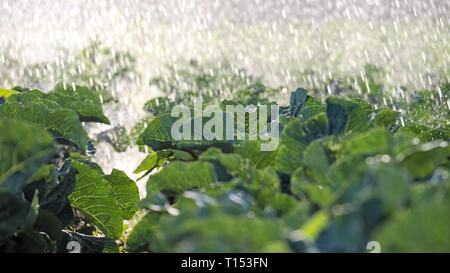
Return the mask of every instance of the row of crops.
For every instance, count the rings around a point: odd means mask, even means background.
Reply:
[[[227,98],[205,90],[214,90],[213,84],[223,80],[202,74],[189,83],[198,89],[190,92],[178,92],[178,79],[153,79],[152,83],[163,90],[163,96],[151,99],[144,107],[149,114],[133,128],[133,135],[127,136],[127,144],[148,154],[140,164],[132,167],[146,185],[146,196],[141,199],[136,182],[120,169],[107,173],[94,161],[95,145],[99,140],[90,138],[85,129],[89,123],[110,124],[110,120],[103,112],[104,105],[120,98],[105,100],[105,89],[59,83],[50,92],[17,87],[0,92],[0,252],[71,252],[70,243],[76,241],[83,252],[365,252],[369,241],[379,242],[382,252],[439,252],[450,251],[448,242],[450,218],[449,173],[450,164],[449,83],[443,83],[435,90],[422,90],[412,96],[386,99],[376,82],[363,82],[358,96],[353,92],[341,92],[339,96],[319,97],[301,87],[290,93],[290,103],[282,104],[275,99],[282,90],[238,79],[240,84],[227,91]],[[169,133],[176,120],[170,113],[177,104],[193,108],[194,98],[200,96],[205,105],[218,105],[225,113],[228,105],[279,105],[279,144],[274,151],[261,151],[262,140],[177,140]],[[121,147],[119,139],[108,139],[114,147]],[[250,133],[247,116],[244,122],[246,133]],[[262,121],[270,128],[273,124],[270,118]]]

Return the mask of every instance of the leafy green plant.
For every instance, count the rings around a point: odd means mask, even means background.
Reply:
[[[444,229],[433,228],[433,235],[420,237],[412,231],[417,224],[424,233],[427,228],[424,222],[432,223],[432,216],[425,221],[426,211],[449,209],[447,192],[450,151],[447,134],[436,134],[427,139],[420,136],[423,132],[436,130],[425,125],[418,131],[405,131],[409,120],[403,114],[388,108],[376,108],[360,98],[329,97],[323,102],[311,96],[303,89],[298,89],[291,94],[290,106],[281,108],[280,146],[274,152],[261,152],[257,142],[248,140],[227,142],[203,140],[195,143],[172,139],[168,132],[175,119],[162,112],[150,122],[140,137],[141,144],[149,146],[150,154],[136,171],[149,173],[160,168],[158,173],[149,176],[147,183],[147,197],[138,204],[145,214],[136,225],[126,246],[131,250],[197,252],[239,251],[364,252],[369,241],[379,239],[383,251],[448,251]],[[191,155],[186,157],[166,156],[167,152],[174,155],[176,151]],[[425,197],[435,205],[428,206],[422,203]],[[440,227],[445,225],[446,217],[440,217]],[[416,247],[410,248],[406,242],[416,242]],[[166,100],[165,106],[170,108],[171,100]]]
[[[402,98],[393,98],[381,108],[382,84],[376,83],[381,70],[368,65],[365,70],[367,94],[357,97],[346,94],[319,99],[301,87],[292,92],[288,105],[279,105],[279,127],[275,127],[269,118],[255,117],[271,130],[279,130],[279,144],[274,151],[262,151],[263,140],[238,139],[228,140],[209,139],[179,140],[171,136],[171,128],[178,119],[169,114],[175,105],[183,105],[193,109],[194,97],[201,96],[205,105],[217,105],[227,114],[226,106],[255,105],[256,111],[263,105],[277,105],[273,98],[280,90],[266,87],[245,73],[226,66],[219,73],[203,70],[194,61],[187,70],[174,71],[172,79],[157,78],[151,82],[159,87],[165,96],[152,99],[143,107],[151,114],[135,125],[129,137],[120,126],[96,137],[98,141],[108,141],[122,151],[132,142],[148,155],[133,171],[146,181],[146,197],[141,199],[135,182],[123,172],[115,169],[108,175],[91,159],[95,149],[81,122],[111,123],[103,113],[99,89],[60,84],[48,93],[16,87],[12,90],[0,90],[0,252],[69,252],[71,242],[79,243],[82,252],[365,252],[369,241],[379,241],[383,252],[449,252],[448,239],[450,197],[448,193],[450,162],[448,102],[448,84],[442,84],[439,90],[420,91],[408,102]],[[233,119],[248,134],[252,133],[249,127],[250,118],[247,114],[243,120]],[[86,52],[80,55],[88,61],[91,55]],[[193,123],[200,117],[193,115],[189,122]]]
[[[68,89],[59,84],[53,91],[46,93],[40,91],[17,88],[17,91],[2,91],[3,102],[0,106],[0,126],[2,133],[0,137],[0,252],[69,252],[68,243],[74,241],[80,245],[83,252],[118,252],[119,248],[116,242],[123,234],[123,221],[132,217],[136,211],[135,204],[139,199],[139,193],[136,184],[121,171],[113,170],[111,174],[105,175],[100,167],[90,160],[90,156],[95,152],[95,148],[80,122],[99,122],[109,124],[109,119],[103,115],[99,94],[91,89],[79,85]],[[94,236],[93,231],[104,236]],[[78,153],[69,153],[60,151],[75,151]],[[92,226],[91,230],[84,228],[88,225]]]

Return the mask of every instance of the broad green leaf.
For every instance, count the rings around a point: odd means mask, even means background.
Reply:
[[[329,185],[337,195],[341,195],[349,188],[355,186],[359,191],[358,187],[363,179],[368,167],[366,160],[366,156],[359,154],[354,154],[346,156],[335,161],[330,167],[328,175],[328,180],[333,182]],[[347,202],[353,198],[353,192],[347,193],[350,197],[344,195],[341,199],[342,202]]]
[[[130,131],[129,138],[131,144],[137,143],[139,147],[139,151],[144,152],[146,152],[146,147],[147,147],[144,143],[142,137],[142,135],[148,125],[155,117],[151,116],[153,115],[148,115],[137,122]]]
[[[13,121],[1,120],[1,116],[0,119],[0,153],[0,192],[18,193],[21,189],[29,180],[42,164],[46,163],[56,152],[56,148],[51,135],[39,128],[33,127],[31,124],[19,121]]]
[[[150,176],[147,182],[147,193],[157,192],[165,189],[168,190],[172,190],[178,192],[182,192],[189,189],[208,187],[214,183],[215,179],[213,166],[207,162],[184,162],[176,161],[170,163],[163,168],[160,172]]]
[[[245,182],[246,187],[251,191],[255,193],[259,192],[262,190],[267,189],[273,194],[278,191],[280,191],[280,181],[278,176],[276,172],[273,168],[256,169],[256,168],[251,167],[246,170],[246,173],[242,173],[241,177]]]
[[[382,165],[376,168],[372,169],[370,173],[370,177],[376,182],[376,191],[378,196],[381,200],[385,209],[389,211],[389,212],[399,208],[406,203],[407,200],[410,195],[410,184],[411,178],[408,172],[401,168],[396,166]]]
[[[59,105],[50,101],[41,99],[37,96],[30,94],[24,93],[26,94],[13,95],[8,99],[6,103],[0,106],[0,119],[27,121],[40,128],[52,133],[57,140],[65,144],[72,144],[81,151],[85,152],[88,148],[89,138],[78,118],[78,115],[72,110],[63,108]]]
[[[411,148],[403,152],[397,156],[396,161],[401,163],[400,164],[404,167],[416,178],[421,179],[428,177],[437,167],[444,164],[448,162],[450,155],[450,148],[447,142],[441,141],[432,142],[423,144]]]
[[[271,208],[275,210],[278,216],[282,217],[284,215],[290,212],[295,206],[297,202],[295,198],[288,194],[278,192],[274,194],[269,202]]]
[[[281,190],[280,180],[275,170],[269,167],[264,169],[257,169],[251,166],[247,171],[241,173],[241,178],[243,181],[243,185],[253,196],[258,207],[265,211],[273,211],[280,216],[290,211],[295,205],[296,201],[292,196],[282,193]]]
[[[208,217],[201,217],[187,213],[174,217],[162,217],[159,224],[154,232],[154,238],[152,242],[153,250],[157,252],[181,252],[185,253],[202,252],[239,252],[243,253],[252,252],[290,252],[282,227],[275,221],[267,219],[251,218],[243,216],[234,216],[216,213]]]
[[[69,197],[70,202],[72,206],[80,211],[110,239],[119,239],[122,233],[122,210],[117,206],[112,185],[94,170],[83,164],[73,161],[73,164],[77,172],[76,177],[76,186],[73,192]]]
[[[323,105],[309,105],[311,106],[306,106],[302,109],[301,114],[302,119],[305,120],[306,120],[316,115],[326,111],[326,107]]]
[[[154,151],[163,150],[161,149],[171,148],[175,142],[171,135],[171,129],[175,119],[171,117],[170,113],[167,114],[164,114],[154,119],[149,123],[144,132],[141,136],[143,143],[151,147]]]
[[[450,197],[450,192],[446,190],[449,188],[450,182],[450,177],[448,174],[449,167],[447,163],[447,166],[437,167],[433,174],[429,179],[420,181],[423,183],[415,183],[411,190],[413,194],[411,198],[413,202],[417,203],[424,202],[429,202],[432,200],[441,200]]]
[[[137,210],[136,204],[139,200],[139,191],[137,186],[135,182],[129,178],[124,172],[113,168],[111,175],[107,175],[103,177],[111,184],[115,200],[117,205],[122,211],[121,215],[123,219],[130,219],[134,214]]]
[[[376,128],[367,131],[360,134],[350,135],[350,137],[343,139],[341,148],[338,153],[342,156],[344,155],[359,154],[374,154],[379,153],[388,152],[391,145],[391,136],[386,129],[382,128]]]
[[[173,160],[177,160],[188,161],[194,160],[193,156],[189,153],[181,150],[171,149],[169,149],[169,150],[171,154],[171,158],[173,158]]]
[[[319,175],[327,175],[325,174],[319,173],[314,169],[305,169],[299,168],[292,174],[291,181],[291,189],[292,193],[300,198],[307,197],[312,203],[320,205],[322,207],[327,207],[331,205],[335,200],[335,196],[330,186],[323,183],[324,178],[317,177]],[[315,177],[314,174],[318,175]]]
[[[363,132],[370,127],[370,123],[369,119],[368,114],[364,108],[357,103],[347,100],[340,98],[334,97],[330,97],[326,99],[327,106],[326,110],[328,119],[328,133],[334,135],[345,133],[359,132]]]
[[[310,205],[306,202],[296,202],[295,207],[290,210],[291,211],[283,215],[282,220],[284,224],[293,229],[299,229],[302,225],[306,223],[310,216],[309,214],[310,210]]]
[[[42,165],[33,175],[29,180],[28,182],[30,182],[42,180],[50,180],[49,178],[52,178],[52,174],[54,167],[52,164],[45,164],[47,165]],[[51,179],[52,181],[49,182],[54,182],[54,185],[51,186],[53,186],[58,182]]]
[[[388,128],[394,125],[395,125],[400,113],[396,111],[386,108],[381,108],[376,111],[376,115],[374,120],[374,124],[377,126]]]
[[[256,168],[264,168],[271,165],[275,159],[278,150],[270,151],[262,151],[261,145],[265,142],[258,140],[253,141],[251,140],[247,141],[242,141],[238,142],[235,146],[234,152],[239,155],[244,159],[248,159]]]
[[[287,124],[282,133],[280,140],[280,144],[274,163],[274,168],[278,171],[288,174],[292,174],[301,164],[303,156],[303,152],[309,143],[315,139],[325,136],[326,126],[326,118],[324,114],[318,114],[304,122],[299,119],[295,119]]]
[[[306,196],[314,203],[324,207],[329,206],[334,200],[334,195],[330,186],[330,180],[329,182],[328,172],[333,159],[331,157],[331,151],[328,150],[328,146],[334,140],[331,138],[321,138],[310,143],[305,150],[303,154],[302,168],[298,168],[293,174],[291,178],[291,192],[300,197]]]
[[[70,156],[71,159],[88,166],[94,170],[101,175],[104,175],[104,173],[101,167],[96,163],[92,161],[90,156],[88,156],[76,153],[71,153]]]
[[[222,153],[220,149],[216,148],[212,147],[214,148],[210,148],[201,155],[199,159],[207,161],[216,162],[220,163],[222,166],[226,168],[229,172],[233,174],[237,174],[241,172],[242,171],[242,167],[243,161],[240,155],[236,154],[232,154]]]
[[[365,100],[361,98],[353,97],[348,98],[353,102],[354,102],[358,104],[363,108],[367,110],[374,110],[374,106]]]
[[[203,131],[198,132],[194,129],[198,121],[202,126],[202,131],[205,127],[205,126],[213,117],[209,118],[197,116],[186,119],[184,117],[178,118],[172,118],[170,112],[159,116],[151,121],[146,128],[144,132],[140,136],[138,142],[139,145],[144,144],[148,145],[153,151],[157,151],[171,148],[186,151],[203,151],[211,147],[219,147],[223,150],[227,150],[232,151],[233,140],[225,140],[225,130],[223,130],[222,140],[214,138],[210,140],[205,138]],[[187,132],[188,138],[175,140],[175,139],[172,135],[172,127],[177,126],[176,130],[184,130],[184,125],[187,125],[189,132]],[[227,114],[223,112],[223,124],[225,124],[225,119]],[[177,125],[176,122],[181,122]]]
[[[284,129],[280,141],[280,145],[276,156],[274,165],[276,170],[281,171],[285,173],[290,174],[296,169],[300,166],[303,152],[309,142],[305,133],[302,127],[302,121],[299,119],[291,121]]]
[[[325,147],[328,142],[332,141],[332,138],[321,138],[310,143],[306,148],[303,153],[303,159],[302,164],[307,167],[315,169],[320,172],[323,173],[327,172],[329,167],[332,162],[332,158],[329,158],[331,151],[327,151]]]
[[[393,218],[377,229],[374,239],[380,242],[383,252],[450,252],[450,246],[447,239],[450,238],[450,230],[448,227],[450,224],[450,198],[442,201],[433,201],[430,203],[422,203],[410,211],[400,211]]]

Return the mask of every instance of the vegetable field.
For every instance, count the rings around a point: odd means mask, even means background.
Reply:
[[[172,272],[194,268],[220,271],[228,263],[236,267],[273,270],[277,262],[268,255],[245,254],[246,260],[235,253],[358,253],[450,252],[450,1],[432,0],[240,0],[104,0],[0,0],[0,253],[122,253],[143,253],[147,264],[159,262]],[[231,253],[226,261],[220,254],[210,260],[207,253]],[[296,264],[298,255],[272,255],[283,258],[290,257]],[[190,253],[178,255],[151,255],[156,253]],[[158,257],[169,256],[169,264]]]
[[[135,181],[118,168],[107,174],[94,162],[95,146],[83,127],[88,123],[111,123],[102,110],[102,91],[91,87],[58,85],[49,92],[18,87],[0,91],[0,252],[71,252],[74,241],[82,252],[366,252],[370,241],[378,242],[383,252],[449,252],[450,197],[448,192],[449,186],[450,149],[448,142],[450,134],[448,105],[450,86],[445,82],[436,90],[421,90],[407,102],[399,98],[386,107],[375,107],[383,97],[369,89],[360,96],[345,94],[319,99],[302,87],[292,91],[289,104],[279,106],[279,129],[279,145],[273,151],[261,151],[262,140],[174,140],[169,131],[176,119],[170,115],[173,106],[183,104],[192,108],[193,96],[201,96],[204,104],[219,104],[222,109],[227,105],[275,105],[273,98],[280,90],[258,83],[233,89],[226,100],[206,92],[183,93],[173,99],[165,96],[154,98],[145,104],[148,116],[134,128],[137,135],[132,144],[148,154],[139,166],[133,166],[141,181],[146,181],[146,196],[141,198]],[[196,77],[195,86],[213,84],[216,78]],[[155,78],[160,88],[176,88],[176,83],[166,84]],[[261,121],[270,127],[274,124],[268,120]],[[248,116],[244,127],[248,133]],[[401,112],[392,109],[406,109]]]

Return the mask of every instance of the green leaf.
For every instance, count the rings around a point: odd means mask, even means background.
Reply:
[[[275,210],[277,215],[281,217],[286,214],[290,212],[295,206],[297,202],[295,198],[288,194],[282,193],[275,193],[269,202],[270,206]]]
[[[304,122],[299,119],[295,119],[287,124],[282,133],[278,150],[274,163],[274,168],[278,171],[288,174],[292,174],[301,164],[303,156],[303,152],[309,143],[313,140],[324,136],[326,131],[326,118],[324,114],[318,114]]]
[[[415,178],[422,179],[430,176],[437,167],[446,163],[448,163],[448,159],[450,158],[450,148],[447,142],[441,141],[437,141],[419,145],[406,150],[402,153],[397,156],[396,161],[401,163],[400,164],[408,170]]]
[[[364,108],[357,103],[347,100],[341,98],[333,97],[328,97],[326,101],[327,105],[326,110],[328,119],[328,133],[334,135],[345,133],[359,132],[363,132],[370,127],[370,123],[369,119],[368,114]]]
[[[141,173],[141,172],[153,169],[157,164],[158,162],[158,154],[155,152],[150,153],[152,154],[147,155],[143,161],[140,164],[134,171],[135,174]]]
[[[149,123],[141,137],[144,143],[149,146],[155,151],[173,147],[175,142],[171,135],[171,128],[174,122],[174,118],[172,118],[170,113],[164,114],[154,119]]]
[[[227,169],[230,173],[234,174],[238,174],[242,171],[243,165],[242,167],[243,162],[242,157],[237,154],[230,154],[222,153],[220,149],[212,147],[213,148],[210,148],[202,154],[199,158],[201,160],[209,161],[213,162],[217,162]]]
[[[46,163],[56,152],[56,148],[51,135],[41,129],[33,127],[32,125],[24,122],[16,121],[12,122],[0,119],[0,150],[0,192],[18,193],[42,164]]]
[[[69,197],[70,202],[72,206],[80,211],[110,239],[119,239],[122,233],[122,211],[117,205],[112,186],[99,174],[94,170],[83,164],[73,161],[73,164],[77,172],[76,177],[76,186],[73,192]]]
[[[365,100],[361,98],[355,97],[349,97],[349,99],[353,102],[354,102],[358,104],[363,108],[370,111],[374,110],[375,107],[371,104]]]
[[[150,172],[155,168],[162,166],[166,161],[172,161],[176,160],[187,161],[193,160],[193,157],[188,153],[180,150],[170,149],[160,150],[156,152],[152,152],[148,155],[146,157],[135,170],[134,173],[140,173],[144,171]]]
[[[338,153],[341,156],[345,155],[360,154],[368,154],[368,155],[377,153],[388,152],[391,146],[392,138],[386,129],[382,128],[375,128],[369,130],[366,132],[359,134],[352,135],[342,140],[341,144],[342,146]]]
[[[363,179],[368,167],[366,160],[366,156],[359,154],[354,154],[343,157],[337,160],[331,165],[327,177],[328,181],[332,181],[330,185],[337,198],[345,193],[348,194],[340,197],[340,202],[346,202],[351,201],[354,197],[354,192],[348,192],[348,188],[356,187],[357,192],[360,188],[361,182]]]
[[[291,93],[290,101],[290,105],[291,115],[295,117],[297,117],[301,110],[305,104],[308,98],[307,91],[308,93],[308,91],[302,88],[297,88],[297,90],[296,91]]]
[[[107,124],[111,124],[109,120],[103,113],[102,108],[102,104],[98,93],[90,88],[82,86],[74,86],[70,85],[65,87],[63,84],[58,84],[53,91],[49,93],[48,98],[49,99],[54,101],[65,108],[71,109],[77,112],[79,116],[81,121],[92,122],[98,122]]]
[[[235,252],[245,253],[250,252],[290,252],[282,227],[278,222],[267,219],[251,218],[243,216],[234,216],[218,213],[212,215],[208,217],[199,217],[190,213],[185,213],[175,217],[167,216],[161,218],[160,223],[154,232],[154,238],[152,244],[154,252],[180,252],[185,253],[202,252],[222,252],[226,253]]]
[[[290,174],[296,169],[300,166],[301,161],[303,152],[307,145],[308,145],[309,141],[302,127],[302,122],[299,118],[290,122],[284,129],[281,137],[280,144],[276,157],[274,165],[276,170],[278,170],[288,174]]]
[[[327,172],[329,167],[332,162],[328,155],[329,151],[326,150],[325,146],[334,139],[330,138],[321,138],[310,143],[305,150],[303,154],[303,160],[302,162],[304,166],[315,169],[321,173]]]
[[[401,211],[394,217],[376,231],[374,238],[380,242],[383,252],[450,252],[450,246],[447,239],[450,238],[450,229],[447,228],[450,224],[450,198],[440,202],[436,201],[429,203],[422,203],[418,206],[414,208],[409,212],[405,211]]]
[[[175,160],[189,161],[194,160],[193,156],[189,153],[181,150],[169,149],[172,155],[170,156]]]
[[[243,179],[243,186],[251,193],[255,200],[258,207],[265,211],[273,211],[280,216],[290,211],[295,205],[296,201],[292,196],[282,193],[281,192],[281,185],[280,180],[275,170],[269,167],[264,169],[258,169],[251,167],[247,171],[241,174],[241,179]]]
[[[138,121],[133,127],[130,132],[129,136],[129,140],[131,144],[137,143],[139,147],[139,151],[145,152],[145,150],[147,146],[143,143],[142,136],[143,133],[148,125],[155,117],[151,116],[153,115],[148,115]]]
[[[310,143],[305,150],[303,154],[303,159],[302,163],[303,167],[297,169],[293,174],[291,178],[291,191],[301,198],[305,196],[309,198],[310,201],[323,207],[327,207],[334,201],[335,197],[329,180],[328,173],[332,160],[331,151],[328,150],[329,145],[333,142],[334,138],[321,138]]]
[[[309,105],[311,106],[306,106],[302,109],[301,114],[302,119],[305,120],[306,120],[316,115],[326,111],[326,107],[323,105]]]
[[[291,190],[293,194],[302,198],[306,196],[311,202],[319,205],[322,207],[327,207],[331,205],[335,200],[335,196],[333,192],[331,187],[327,185],[322,183],[317,176],[314,176],[314,174],[319,175],[319,173],[308,173],[308,171],[311,172],[311,170],[299,168],[292,174],[291,181]]]
[[[91,157],[89,156],[84,155],[76,153],[71,153],[70,156],[71,159],[78,162],[90,167],[91,168],[101,175],[104,175],[104,173],[101,167],[96,163],[91,161]]]
[[[258,140],[253,141],[251,140],[248,141],[242,141],[238,142],[235,146],[234,152],[242,157],[242,158],[247,159],[257,168],[264,168],[271,165],[275,159],[278,150],[270,151],[262,151],[261,145],[265,142]]]
[[[169,163],[160,172],[150,176],[147,182],[147,193],[157,192],[164,189],[171,190],[178,192],[182,192],[189,189],[207,187],[213,184],[215,180],[213,166],[207,162],[184,162],[177,161]]]
[[[31,123],[40,128],[52,133],[56,140],[64,144],[69,144],[73,145],[80,150],[84,152],[88,149],[89,138],[78,118],[78,115],[72,110],[63,108],[59,105],[51,101],[45,100],[40,98],[29,91],[29,92],[17,95],[12,95],[5,104],[0,105],[0,119],[26,121]]]
[[[376,188],[377,194],[381,200],[386,210],[390,212],[401,207],[401,206],[405,204],[410,194],[410,184],[411,178],[408,172],[397,166],[381,165],[376,168],[371,169],[370,173],[370,177],[376,182]]]
[[[124,172],[113,168],[111,175],[104,176],[105,179],[111,184],[117,206],[121,209],[122,213],[121,214],[123,219],[130,219],[134,215],[137,210],[136,204],[139,200],[139,191],[137,186],[135,182],[129,178]]]
[[[150,242],[152,238],[155,229],[156,229],[161,213],[157,212],[150,212],[142,216],[130,233],[127,238],[125,247],[129,252],[134,252],[141,248]]]
[[[386,108],[381,108],[376,111],[376,115],[374,120],[374,124],[377,126],[388,128],[394,125],[395,125],[400,113],[396,111]]]

